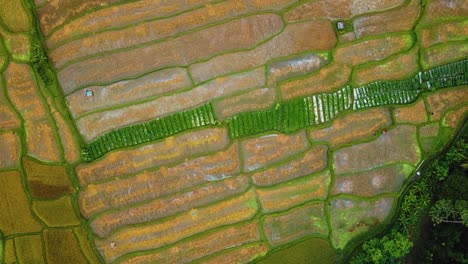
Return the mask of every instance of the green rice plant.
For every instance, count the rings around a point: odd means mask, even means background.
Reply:
[[[137,124],[117,129],[109,132],[92,141],[89,145],[82,150],[81,156],[84,161],[91,161],[96,159],[113,150],[132,146],[164,138],[175,134],[181,132],[198,127],[215,124],[213,110],[211,104],[205,104],[197,108],[177,113],[150,121],[145,123]]]
[[[385,105],[396,104],[407,104],[413,102],[423,91],[420,84],[419,75],[414,76],[416,77],[404,80],[378,81],[358,87],[353,89],[354,101],[353,108],[354,110]]]
[[[436,67],[427,71],[423,75],[425,80],[428,84],[430,90],[439,89],[447,87],[455,86],[464,85],[468,84],[468,60],[466,59],[460,61]]]
[[[351,88],[347,86],[333,93],[326,93],[295,99],[279,104],[275,107],[267,110],[241,113],[228,119],[226,122],[229,130],[229,134],[231,138],[241,138],[247,136],[274,130],[283,133],[291,133],[312,125],[328,121],[335,117],[339,112],[350,108],[350,104],[351,100],[350,95]],[[317,119],[320,116],[321,120]]]

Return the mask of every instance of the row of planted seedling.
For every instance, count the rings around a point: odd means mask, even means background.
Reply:
[[[230,118],[225,121],[231,138],[241,138],[246,136],[258,134],[273,130],[285,133],[290,133],[309,126],[321,124],[329,121],[343,111],[351,108],[358,109],[396,104],[407,104],[415,101],[419,95],[425,92],[446,87],[468,84],[468,59],[437,67],[430,70],[418,73],[415,77],[404,80],[379,81],[353,88],[346,86],[335,92],[317,94],[284,102],[268,110],[241,113]],[[220,124],[215,119],[212,104],[206,104],[197,108],[153,120],[149,122],[118,129],[105,134],[94,141],[82,151],[84,161],[90,161],[102,156],[109,151],[159,139],[202,126]]]
[[[468,60],[463,60],[457,62],[437,67],[433,69],[419,73],[413,78],[405,80],[379,81],[354,88],[353,93],[354,104],[352,109],[358,109],[377,106],[395,104],[405,104],[413,102],[421,93],[447,87],[459,86],[468,84]]]
[[[384,105],[397,104],[406,104],[412,102],[422,93],[422,89],[417,77],[411,79],[399,81],[400,80],[392,81],[380,81],[361,86],[353,89],[353,109],[357,110],[358,109],[366,108]]]
[[[278,105],[274,108],[269,110],[263,111],[248,112],[237,115],[227,120],[229,131],[231,138],[240,138],[245,136],[252,135],[274,130],[284,133],[288,133],[297,131],[308,126],[314,125],[326,122],[330,120],[340,112],[350,107],[351,103],[351,88],[348,86],[332,93],[324,93],[306,97],[291,100]]]
[[[205,104],[197,108],[177,113],[150,121],[150,122],[138,124],[127,127],[117,129],[106,133],[90,143],[87,148],[82,150],[82,158],[86,161],[90,161],[100,157],[106,153],[113,150],[125,147],[133,146],[147,142],[168,137],[177,133],[208,125],[214,124],[215,120],[211,104]]]
[[[468,60],[466,59],[464,60],[440,66],[427,71],[423,72],[423,80],[426,80],[430,89],[438,89],[448,87],[464,85],[468,84]]]

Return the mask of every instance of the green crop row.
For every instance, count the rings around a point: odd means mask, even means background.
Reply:
[[[237,115],[227,120],[229,132],[231,138],[239,138],[264,132],[274,130],[284,133],[289,133],[300,130],[305,127],[329,121],[340,112],[350,107],[351,103],[351,88],[348,86],[332,93],[325,93],[291,100],[279,105],[272,109],[264,111],[248,112]]]
[[[430,89],[439,89],[449,87],[464,85],[468,84],[468,60],[464,60],[440,66],[422,73],[423,79],[427,80],[428,85]]]
[[[308,111],[310,103],[305,97],[300,99],[293,100],[283,104],[277,105],[277,107],[270,110],[242,113],[231,118],[226,121],[228,125],[229,133],[231,138],[238,138],[250,135],[262,133],[263,131],[276,130],[286,132],[292,132],[309,125],[313,124],[313,118],[312,111]]]
[[[317,94],[284,102],[268,110],[242,113],[225,120],[231,138],[241,138],[246,136],[258,134],[274,130],[284,133],[290,133],[309,126],[325,123],[331,120],[343,111],[352,108],[356,110],[364,108],[375,107],[384,105],[407,104],[415,101],[420,94],[442,88],[468,84],[468,60],[463,60],[418,73],[412,78],[404,80],[379,81],[354,88],[347,86],[335,92]],[[83,160],[91,161],[102,156],[109,151],[143,143],[167,137],[180,132],[207,125],[212,125],[220,123],[215,120],[211,104],[206,104],[197,108],[154,120],[149,122],[118,129],[103,135],[94,141],[82,151]]]
[[[413,78],[405,80],[379,81],[361,86],[353,89],[353,96],[354,100],[353,109],[357,109],[395,104],[405,104],[413,102],[421,93],[447,87],[459,86],[468,84],[468,60],[463,60],[457,62],[437,67],[433,69],[419,73]]]
[[[319,124],[327,122],[332,119],[342,111],[350,108],[352,100],[351,95],[351,87],[347,86],[335,92],[331,93],[324,93],[316,95],[310,96],[313,103],[313,108],[315,116],[315,124]]]
[[[423,91],[419,79],[416,77],[408,80],[384,81],[379,81],[361,86],[353,89],[353,95],[354,99],[353,110],[391,104],[405,104],[413,102]]]
[[[114,130],[107,133],[99,137],[82,150],[82,159],[85,161],[91,161],[102,156],[108,152],[117,149],[132,146],[151,141],[168,137],[177,133],[188,130],[207,125],[211,125],[215,124],[215,120],[211,104],[206,104],[197,108],[177,113],[150,121],[150,122],[138,124]]]

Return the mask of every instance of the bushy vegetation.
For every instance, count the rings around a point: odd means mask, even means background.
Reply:
[[[414,244],[418,245],[412,254],[414,258],[422,263],[468,263],[468,191],[467,171],[468,167],[468,145],[465,132],[458,141],[451,146],[445,154],[432,161],[422,173],[421,177],[411,185],[402,198],[397,219],[390,229],[383,237],[374,238],[364,243],[351,258],[350,263],[356,264],[373,263],[404,263],[405,257],[410,251]],[[432,223],[432,228],[424,230],[420,229],[421,220],[426,218]]]
[[[401,262],[409,252],[413,245],[413,244],[406,235],[396,231],[393,231],[387,235],[386,235],[381,238],[375,238],[370,240],[363,245],[362,250],[359,254],[354,257],[350,262],[352,264],[370,263],[381,264],[388,264],[401,263]]]
[[[433,187],[433,205],[428,211],[428,218],[430,222],[421,233],[418,242],[419,246],[415,248],[414,253],[416,261],[427,263],[436,263],[440,264],[451,263],[468,263],[468,157],[468,145],[465,134],[465,139],[460,139],[454,146],[450,148],[446,155],[439,160],[432,176],[437,179]]]
[[[53,76],[49,69],[48,60],[39,41],[37,40],[38,41],[34,41],[32,45],[31,62],[35,70],[39,75],[41,79],[47,87],[53,84],[53,78],[50,76]]]
[[[468,227],[468,201],[464,200],[450,200],[442,199],[437,201],[431,209],[429,213],[433,222],[436,224],[447,223],[455,223],[462,224]]]

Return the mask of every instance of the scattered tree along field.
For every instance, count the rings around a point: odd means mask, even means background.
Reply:
[[[466,248],[466,234],[468,230],[468,196],[465,191],[468,184],[467,178],[468,146],[468,122],[466,118],[452,142],[438,155],[427,161],[419,174],[418,173],[401,197],[399,213],[395,215],[395,220],[384,235],[364,243],[350,259],[350,263],[399,263],[405,261],[412,263],[465,263],[468,259]]]
[[[466,159],[466,140],[447,146],[458,134],[468,111],[468,7],[463,1],[428,0],[386,0],[380,1],[342,0],[180,0],[164,1],[142,0],[0,0],[0,263],[400,263],[406,258],[414,261],[463,262],[467,259],[456,235],[447,240],[447,234],[460,233],[466,224],[466,197],[462,196],[466,181]],[[441,251],[440,241],[446,241],[451,248],[446,255],[430,253]],[[437,228],[423,225],[432,220]],[[423,236],[430,229],[434,235]]]

